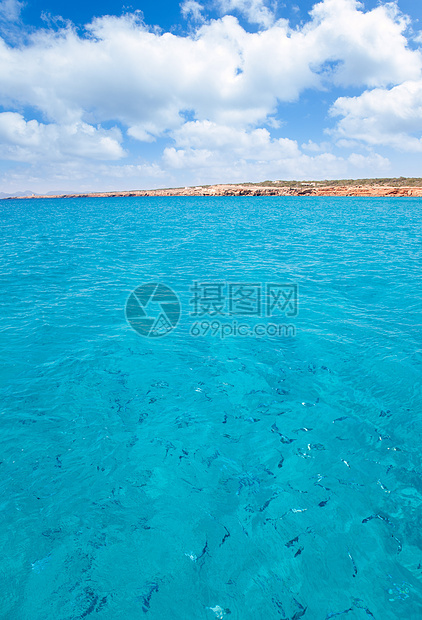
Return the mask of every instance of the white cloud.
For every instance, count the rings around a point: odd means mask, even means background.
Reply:
[[[413,40],[417,43],[422,44],[422,31],[418,31],[413,37]]]
[[[312,22],[304,27],[304,32],[316,53],[316,63],[327,62],[327,73],[335,84],[343,86],[359,86],[363,84],[372,87],[400,83],[404,80],[419,77],[421,69],[421,55],[409,50],[404,33],[408,25],[408,18],[400,14],[396,4],[392,3],[383,4],[372,10],[365,12],[360,9],[362,5],[356,0],[325,0],[314,6],[311,12]]]
[[[389,90],[385,89],[376,89],[368,91],[357,97],[340,97],[331,108],[331,115],[343,117],[338,123],[334,133],[337,137],[362,141],[370,145],[386,145],[402,151],[409,151],[422,152],[422,80],[417,81],[408,81]]]
[[[326,152],[331,150],[332,146],[329,142],[321,142],[320,144],[316,143],[311,140],[308,140],[308,142],[301,145],[301,148],[306,151],[313,152]]]
[[[194,149],[208,149],[212,150],[230,152],[244,159],[272,160],[276,156],[280,157],[281,155],[293,157],[298,154],[297,142],[289,139],[281,139],[273,140],[268,130],[261,128],[250,131],[231,127],[218,125],[209,121],[187,122],[172,134],[177,146]]]
[[[21,12],[24,6],[24,2],[20,2],[19,0],[2,0],[0,3],[0,20],[12,22],[18,21],[20,17]]]
[[[169,170],[173,169],[181,182],[193,174],[197,183],[242,181],[251,180],[257,181],[266,178],[281,178],[285,179],[304,178],[332,178],[359,175],[370,168],[374,174],[387,172],[390,166],[389,160],[376,154],[364,155],[353,153],[347,158],[340,157],[327,153],[309,156],[300,149],[296,141],[288,139],[273,139],[267,129],[258,129],[251,131],[218,125],[207,121],[201,122],[189,122],[173,133],[176,146],[166,148],[163,157],[163,168]]]
[[[128,135],[142,142],[154,142],[156,139],[154,135],[156,131],[155,125],[146,123],[138,126],[136,125],[131,126],[127,131]]]
[[[275,19],[274,14],[266,5],[265,0],[218,0],[218,4],[221,10],[225,14],[230,14],[234,11],[236,11],[243,15],[250,23],[254,23],[266,28],[270,27],[274,22]]]
[[[280,21],[259,33],[247,33],[232,16],[227,16],[203,25],[191,36],[151,33],[135,16],[107,17],[95,20],[89,27],[89,38],[81,38],[70,28],[57,32],[40,30],[27,45],[12,47],[0,43],[0,103],[6,106],[21,105],[37,107],[49,120],[59,123],[71,123],[81,119],[91,124],[116,119],[127,127],[136,127],[131,135],[159,135],[182,124],[181,112],[191,109],[197,119],[238,126],[257,125],[273,113],[278,101],[295,101],[305,89],[336,83],[347,85],[384,86],[420,77],[421,53],[408,49],[402,31],[406,25],[400,17],[384,6],[365,13],[360,11],[353,0],[325,0],[314,8],[311,21],[298,30],[291,30],[286,21]],[[328,71],[327,63],[334,65]]]
[[[398,149],[404,137],[419,151],[419,139],[410,135],[420,127],[420,86],[422,59],[420,51],[409,49],[405,35],[408,22],[390,2],[367,12],[354,0],[324,0],[314,7],[307,22],[292,30],[286,20],[274,21],[274,15],[264,0],[218,0],[224,11],[237,11],[260,27],[260,32],[249,32],[231,15],[202,23],[202,5],[195,0],[185,0],[180,10],[198,22],[196,30],[185,36],[148,29],[137,14],[95,19],[82,37],[71,25],[40,30],[11,46],[0,38],[0,103],[7,112],[0,114],[0,157],[32,163],[38,180],[42,173],[37,162],[58,161],[64,173],[75,166],[82,184],[84,170],[94,170],[88,165],[79,169],[80,160],[117,160],[125,155],[121,130],[102,128],[103,123],[117,125],[132,138],[149,143],[160,137],[175,141],[164,149],[162,163],[140,165],[167,186],[174,179],[188,184],[195,176],[200,182],[267,178],[315,178],[350,175],[363,164],[375,172],[387,169],[388,161],[375,154],[336,157],[327,145],[310,142],[300,148],[295,140],[271,137],[282,119],[275,118],[279,102],[296,102],[308,88],[327,92],[334,87],[373,89],[356,98],[338,98],[331,113],[340,117],[336,137],[351,146],[350,139],[371,144],[388,144]],[[19,15],[19,1],[4,0],[0,4],[9,15]],[[21,110],[36,109],[45,122],[22,118]],[[116,166],[110,179],[119,179],[120,170],[132,180],[131,167]],[[139,182],[148,187],[147,177],[139,176]],[[381,102],[383,98],[389,103],[384,111]],[[406,113],[395,110],[405,104]],[[97,176],[107,182],[107,174]]]
[[[10,169],[0,175],[0,190],[12,194],[25,188],[38,193],[43,193],[52,191],[60,193],[83,191],[112,191],[161,187],[167,184],[171,177],[156,164],[108,164],[75,160],[57,161],[54,166],[43,162],[24,168],[20,166],[15,169]]]
[[[200,3],[195,0],[185,0],[181,5],[181,12],[184,18],[186,19],[190,17],[195,21],[199,23],[203,22],[204,20],[203,12],[203,8]]]
[[[261,181],[266,178],[301,179],[347,178],[364,176],[370,169],[374,176],[387,173],[390,165],[388,160],[374,153],[364,156],[356,152],[347,157],[338,157],[331,153],[313,153],[309,155],[300,149],[296,141],[288,139],[274,139],[266,129],[247,130],[233,128],[205,121],[187,123],[173,133],[174,146],[165,148],[162,159],[154,163],[108,164],[84,160],[77,157],[59,158],[53,163],[40,157],[25,168],[9,169],[0,176],[0,187],[11,194],[24,188],[40,193],[48,191],[83,191],[131,189],[140,189],[223,182]],[[35,137],[24,135],[21,140],[25,146],[31,141],[40,143],[36,130]],[[2,142],[5,135],[0,133]]]
[[[43,124],[33,120],[26,122],[21,114],[9,112],[0,113],[0,158],[28,162],[36,162],[40,159],[56,161],[63,158],[74,157],[102,160],[112,160],[119,159],[125,155],[120,143],[122,135],[118,129],[105,130],[96,128],[83,122],[79,122],[68,125]]]

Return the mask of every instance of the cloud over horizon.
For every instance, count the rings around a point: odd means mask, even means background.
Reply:
[[[82,33],[70,24],[24,32],[20,41],[0,41],[0,159],[27,163],[27,176],[36,184],[35,191],[52,189],[51,166],[64,161],[75,164],[66,189],[99,189],[118,182],[121,190],[133,181],[132,172],[139,169],[139,183],[149,186],[270,178],[322,178],[360,174],[385,174],[391,169],[390,156],[384,149],[413,152],[422,150],[422,54],[408,35],[410,20],[391,2],[366,11],[356,0],[324,0],[314,5],[308,20],[294,28],[285,19],[277,19],[270,6],[260,0],[218,0],[221,17],[207,19],[205,6],[195,0],[186,0],[181,6],[182,15],[192,23],[186,34],[174,34],[147,27],[138,13],[95,18]],[[310,97],[325,102],[325,113],[318,129],[326,152],[315,152],[298,144],[309,142],[300,135],[300,118],[288,119],[289,106]],[[8,163],[0,189],[18,191],[26,170],[13,170]],[[0,12],[18,19],[20,2],[4,0],[0,4]],[[95,169],[95,162],[119,161],[123,164],[101,165],[90,187],[82,169]],[[248,30],[232,12],[257,26]],[[153,170],[150,179],[143,172]]]

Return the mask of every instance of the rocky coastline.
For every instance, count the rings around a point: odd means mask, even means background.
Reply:
[[[178,188],[103,192],[75,193],[51,195],[37,195],[3,198],[7,200],[17,199],[52,198],[91,198],[122,197],[207,196],[283,196],[358,197],[422,197],[422,186],[405,186],[401,187],[385,185],[322,185],[311,183],[303,183],[299,186],[287,186],[243,184],[224,184]]]

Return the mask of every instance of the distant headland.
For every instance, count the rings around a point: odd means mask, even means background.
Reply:
[[[317,196],[326,197],[335,196],[376,197],[422,197],[422,178],[391,178],[319,181],[266,181],[255,183],[221,184],[161,189],[95,192],[67,193],[42,195],[26,193],[26,195],[2,196],[3,199],[66,198],[116,197],[183,196]]]

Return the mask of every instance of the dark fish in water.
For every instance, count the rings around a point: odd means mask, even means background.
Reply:
[[[398,538],[394,536],[393,537],[396,542],[397,542],[398,546],[397,554],[399,554],[402,550],[402,544]]]
[[[341,612],[334,612],[330,613],[326,616],[325,620],[329,620],[334,617],[342,615],[347,614],[352,611],[353,611],[353,607],[349,607],[351,608],[345,610]]]
[[[92,599],[88,608],[82,613],[80,617],[83,618],[87,617],[89,615],[94,611],[99,598],[98,595],[93,595],[95,594],[91,593],[92,595],[91,597]]]
[[[149,588],[147,594],[142,597],[143,602],[142,609],[144,613],[148,612],[150,608],[150,603],[152,595],[154,592],[158,592],[159,588],[158,584],[156,583],[150,583],[151,584],[148,584]]]
[[[362,522],[363,524],[368,522],[376,518],[381,520],[387,523],[388,525],[393,526],[395,525],[385,516],[378,514],[374,514],[376,515],[372,515],[362,520]]]
[[[289,548],[289,547],[293,546],[293,544],[299,541],[299,534],[298,536],[286,543],[285,546]]]
[[[208,553],[208,545],[207,540],[205,544],[205,545],[201,553],[198,557],[197,560],[198,560],[205,556],[206,553]]]
[[[221,547],[224,543],[230,536],[230,533],[228,529],[224,526],[226,533],[223,538],[219,546]]]
[[[102,599],[89,588],[88,587],[85,591],[86,598],[89,605],[88,608],[78,617],[81,619],[85,618],[94,612],[97,613],[104,607],[107,602],[107,597],[103,597]]]
[[[276,492],[267,500],[259,510],[261,512],[262,512],[268,507],[271,502],[272,501],[278,496],[278,492]]]
[[[281,388],[277,388],[276,391],[278,394],[283,395],[288,395],[289,393],[289,391],[287,390],[285,390]]]
[[[348,549],[348,554],[353,566],[354,572],[353,577],[356,577],[358,571],[357,570],[356,564],[349,550]]]
[[[278,468],[281,468],[283,465],[285,459],[284,458],[281,454],[280,457],[280,459],[278,464]]]
[[[374,616],[370,610],[366,607],[365,606],[363,601],[362,600],[362,599],[357,598],[353,598],[352,601],[353,605],[358,608],[361,609],[363,609],[366,613],[368,615],[374,618]]]
[[[291,439],[282,434],[276,424],[274,423],[271,428],[271,431],[278,434],[280,437],[280,441],[285,444],[289,444],[297,440],[295,439]]]
[[[292,616],[291,620],[298,620],[303,617],[307,610],[307,607],[305,607],[295,599],[293,599],[296,604],[299,608],[299,610]]]
[[[372,520],[372,519],[377,518],[377,515],[373,515],[368,517],[362,520],[362,524],[364,524]]]
[[[282,605],[280,601],[277,599],[273,597],[272,600],[272,602],[277,608],[283,616],[284,617],[285,617],[285,613]]]
[[[290,444],[294,441],[296,441],[296,439],[291,439],[280,433],[280,442],[284,444]]]

